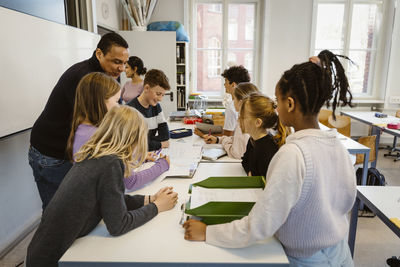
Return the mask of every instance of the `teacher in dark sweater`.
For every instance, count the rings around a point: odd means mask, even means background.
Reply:
[[[92,72],[103,72],[117,79],[121,73],[125,68],[125,64],[129,58],[128,45],[126,41],[119,35],[115,33],[108,33],[103,36],[99,42],[95,51],[90,59],[80,62],[72,66],[62,75],[52,91],[44,109],[32,128],[30,141],[31,145],[29,151],[29,163],[33,170],[33,174],[36,182],[43,205],[41,206],[44,210],[56,191],[64,177],[72,166],[65,151],[68,137],[70,132],[76,87],[83,76]]]

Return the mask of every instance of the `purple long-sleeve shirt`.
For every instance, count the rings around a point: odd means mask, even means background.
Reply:
[[[140,171],[132,171],[130,176],[124,179],[125,188],[130,191],[133,191],[154,180],[161,175],[161,174],[169,169],[169,165],[167,161],[163,158],[158,158],[160,159],[156,160],[154,165],[147,169]],[[80,124],[75,132],[75,136],[73,146],[73,154],[77,153],[84,143],[85,144],[87,142],[97,129],[97,127],[90,125],[84,124]]]

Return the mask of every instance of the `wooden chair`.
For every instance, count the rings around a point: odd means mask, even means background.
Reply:
[[[376,140],[376,136],[374,135],[375,136],[370,136],[360,137],[358,140],[359,143],[370,148],[369,159],[368,163],[369,162],[371,162],[375,161],[376,157],[376,151],[375,146]],[[356,157],[356,161],[355,165],[360,164],[362,164],[364,161],[364,154],[357,154]]]
[[[347,116],[337,115],[336,116],[336,120],[334,120],[332,114],[328,119],[328,124],[327,126],[331,128],[336,128],[338,132],[348,137],[351,137],[351,118]]]
[[[332,115],[332,111],[330,110],[325,109],[321,109],[318,115],[318,118],[319,122],[326,126],[328,126],[328,118]]]

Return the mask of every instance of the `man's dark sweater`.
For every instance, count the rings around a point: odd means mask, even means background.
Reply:
[[[59,188],[44,212],[39,226],[28,248],[26,261],[27,267],[36,267],[58,266],[57,262],[77,238],[85,235],[92,231],[102,219],[111,235],[116,236],[121,235],[133,229],[142,225],[157,215],[158,211],[154,203],[143,206],[145,196],[141,195],[130,196],[124,194],[125,187],[123,181],[124,166],[121,160],[112,155],[76,163],[65,177]]]
[[[42,154],[59,159],[68,159],[68,158],[65,152],[67,141],[70,133],[76,89],[77,86],[82,77],[91,72],[104,72],[94,53],[90,59],[89,59],[76,64],[72,66],[62,75],[52,91],[44,109],[32,128],[30,143],[35,148]]]
[[[247,146],[246,151],[242,158],[242,165],[247,175],[250,171],[252,176],[262,176],[266,177],[266,175],[270,161],[278,150],[279,148],[272,135],[268,134],[267,135],[255,141],[251,137],[249,140]]]
[[[151,105],[147,108],[143,107],[140,103],[137,97],[136,97],[127,104],[133,107],[139,111],[144,117],[148,125],[149,132],[148,133],[148,150],[151,151],[157,150],[161,148],[161,142],[164,141],[169,140],[169,130],[168,125],[163,114],[162,109],[159,103],[155,106],[151,106]]]

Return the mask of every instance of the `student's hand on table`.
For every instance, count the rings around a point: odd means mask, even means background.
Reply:
[[[160,158],[164,158],[167,162],[169,166],[170,164],[170,158],[166,155],[162,155],[161,153]]]
[[[204,141],[208,144],[216,144],[217,142],[217,137],[211,135],[205,134],[203,137]]]
[[[197,220],[190,219],[183,224],[183,228],[185,229],[185,233],[184,237],[186,240],[197,241],[205,241],[206,239],[206,229],[207,225]]]
[[[248,176],[252,176],[251,170],[250,172],[249,170]]]
[[[164,148],[168,148],[170,144],[169,145],[169,140],[161,142],[161,147]]]
[[[154,195],[155,200],[153,202],[157,207],[159,213],[165,211],[172,209],[176,204],[178,199],[178,194],[172,190],[172,187],[165,187],[160,190]]]
[[[194,129],[194,134],[199,135],[197,136],[203,137],[204,135],[204,133],[197,128]]]
[[[145,159],[146,161],[150,161],[154,162],[156,160],[157,156],[158,155],[154,152],[148,152],[146,157]]]

